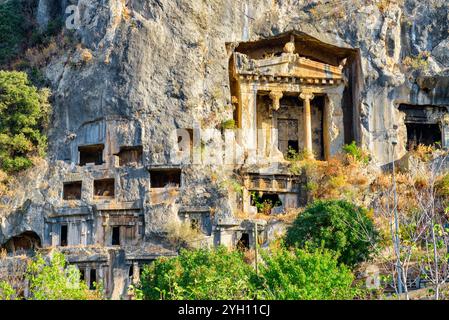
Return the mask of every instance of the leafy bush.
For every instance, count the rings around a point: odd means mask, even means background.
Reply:
[[[20,46],[25,38],[24,17],[22,13],[22,5],[21,1],[16,0],[12,1],[8,1],[0,3],[0,65],[5,63],[19,52]]]
[[[246,264],[243,260],[243,254],[238,252],[229,252],[225,247],[220,247],[215,250],[208,250],[202,249],[194,251],[181,250],[180,255],[175,258],[161,258],[155,261],[152,265],[145,268],[143,272],[140,290],[143,299],[150,300],[205,300],[252,299],[252,292],[250,282],[250,278],[253,272],[252,267]]]
[[[366,154],[364,150],[357,146],[356,142],[354,140],[351,144],[343,146],[343,151],[347,154],[351,156],[356,160],[366,164],[370,162],[370,157]]]
[[[182,251],[177,258],[161,258],[145,268],[141,278],[141,283],[135,290],[137,298],[151,300],[221,300],[230,299],[234,300],[249,299],[350,299],[354,298],[359,291],[352,286],[354,276],[346,266],[338,264],[335,254],[330,251],[322,249],[311,251],[300,249],[289,250],[282,246],[268,250],[262,250],[261,255],[264,261],[259,263],[259,274],[257,275],[253,267],[244,261],[248,258],[239,252],[229,252],[224,246],[213,250]],[[254,262],[253,258],[249,261]]]
[[[317,201],[313,203],[301,214],[297,217],[292,226],[287,230],[286,241],[286,245],[293,246],[316,248],[323,246],[336,252],[339,254],[339,261],[349,266],[352,266],[369,258],[371,250],[373,244],[377,242],[378,234],[374,227],[373,222],[368,218],[366,209],[354,205],[346,201],[326,200],[328,201]]]
[[[406,68],[412,71],[424,71],[429,68],[430,61],[429,63],[430,52],[426,51],[422,51],[424,52],[420,52],[417,56],[410,57],[410,56],[405,57],[402,63]]]
[[[0,301],[3,300],[15,300],[16,294],[15,290],[14,289],[8,282],[4,281],[0,281]]]
[[[273,208],[277,207],[282,205],[282,202],[280,200],[274,201],[270,199],[263,199],[259,192],[251,192],[251,194],[252,204],[257,208],[258,212],[266,215],[270,215]]]
[[[353,299],[359,291],[352,286],[355,277],[346,266],[338,264],[335,254],[327,250],[320,249],[309,251],[297,248],[293,250],[282,248],[271,251],[271,253],[262,253],[263,257],[265,263],[261,266],[258,280],[260,289],[258,298],[264,299],[287,300],[320,300],[343,299]]]
[[[235,129],[236,127],[236,123],[234,119],[230,119],[230,120],[223,121],[221,126],[223,130],[224,129]]]
[[[164,230],[166,234],[166,239],[171,246],[176,249],[185,248],[192,248],[201,243],[198,241],[202,238],[198,229],[194,228],[191,224],[192,223],[186,222],[172,221],[165,226]]]
[[[32,164],[31,158],[34,156],[44,156],[47,144],[46,137],[43,132],[47,125],[50,109],[48,101],[49,91],[45,89],[39,90],[30,84],[27,75],[21,72],[12,72],[0,71],[0,165],[3,170],[8,173],[20,171],[29,168]]]
[[[36,259],[29,265],[27,272],[27,278],[30,288],[30,299],[35,300],[88,300],[101,299],[102,295],[99,290],[95,291],[90,291],[86,283],[80,280],[80,273],[77,267],[72,265],[67,265],[65,257],[62,253],[56,251],[48,264],[41,255],[37,255]]]

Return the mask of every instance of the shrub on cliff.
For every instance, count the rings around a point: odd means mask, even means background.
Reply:
[[[373,223],[369,217],[366,209],[354,205],[346,201],[328,200],[326,201],[317,201],[313,203],[301,214],[297,218],[287,232],[286,239],[286,244],[289,246],[316,248],[324,247],[332,250],[339,254],[339,261],[349,266],[353,266],[358,263],[368,259],[372,250],[372,245],[376,243],[378,238],[378,234],[374,227]]]
[[[32,164],[31,158],[35,156],[44,156],[47,144],[47,139],[43,132],[46,128],[50,111],[50,106],[48,102],[49,92],[47,89],[38,90],[37,88],[31,85],[26,74],[21,72],[14,72],[0,71],[0,165],[1,169],[9,173],[20,171],[29,168]]]

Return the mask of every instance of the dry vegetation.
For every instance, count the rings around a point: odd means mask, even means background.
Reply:
[[[203,239],[203,237],[197,229],[193,228],[190,223],[177,221],[176,220],[170,222],[165,226],[164,230],[166,233],[166,239],[173,247],[178,249],[183,247],[188,248],[194,248],[200,246]]]

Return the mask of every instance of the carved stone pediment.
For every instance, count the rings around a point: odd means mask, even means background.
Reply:
[[[235,73],[238,75],[250,75],[278,77],[292,77],[304,79],[316,79],[339,80],[344,80],[343,70],[343,66],[339,66],[337,67],[303,57],[298,54],[288,53],[284,53],[280,56],[275,56],[262,59],[251,59],[243,53],[235,53]]]

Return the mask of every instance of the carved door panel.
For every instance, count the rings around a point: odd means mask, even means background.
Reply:
[[[81,232],[81,224],[79,223],[70,223],[69,226],[69,230],[68,235],[69,233],[68,244],[70,246],[75,246],[80,245]]]
[[[297,151],[298,147],[298,119],[278,119],[278,142],[279,140],[278,146],[280,151],[286,156],[288,153],[289,147],[291,147]]]
[[[124,226],[122,230],[123,230],[124,237],[124,241],[126,245],[134,245],[135,235],[135,230],[133,226]]]

